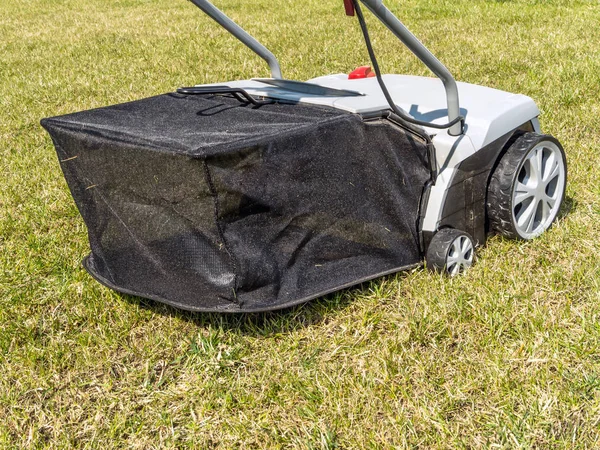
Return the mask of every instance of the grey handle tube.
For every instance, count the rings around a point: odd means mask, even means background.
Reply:
[[[189,0],[214,20],[267,62],[270,68],[272,77],[278,79],[282,79],[282,75],[279,63],[275,56],[265,47],[243,29],[207,0]]]
[[[360,0],[393,34],[397,37],[436,75],[440,78],[444,85],[446,91],[448,114],[449,122],[459,117],[460,112],[458,88],[455,80],[449,71],[393,14],[383,4],[383,0]],[[460,121],[448,130],[450,135],[457,136],[462,134],[462,127]]]

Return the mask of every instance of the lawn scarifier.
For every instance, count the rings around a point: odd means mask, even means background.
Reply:
[[[444,65],[384,6],[382,0],[344,0],[347,15],[357,15],[373,68],[364,66],[350,73],[323,76],[303,82],[284,79],[278,61],[272,53],[206,0],[191,1],[270,64],[272,78],[243,80],[181,88],[175,93],[41,121],[53,138],[67,182],[87,226],[92,251],[83,264],[98,281],[121,292],[151,298],[187,310],[237,312],[262,311],[288,307],[364,281],[419,265],[424,256],[428,267],[455,276],[472,265],[476,246],[484,244],[489,231],[529,241],[548,229],[557,215],[565,194],[567,165],[563,148],[555,138],[541,133],[538,108],[531,98],[471,84],[457,83]],[[381,74],[361,8],[361,2],[443,82],[433,78]]]

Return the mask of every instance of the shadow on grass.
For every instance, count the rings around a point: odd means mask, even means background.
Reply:
[[[565,196],[562,204],[557,216],[557,219],[562,220],[571,213],[575,211],[579,207],[579,203],[573,197],[569,196]]]
[[[378,285],[384,280],[405,276],[403,271],[350,287],[293,307],[267,312],[241,313],[222,313],[192,312],[179,309],[156,301],[130,295],[119,294],[123,300],[142,309],[147,309],[159,314],[190,322],[201,328],[211,327],[220,329],[222,331],[233,331],[243,334],[255,336],[268,336],[276,334],[285,333],[322,323],[347,308],[358,295],[365,292],[374,284]]]
[[[245,313],[221,313],[189,312],[155,301],[130,295],[119,294],[123,300],[142,309],[147,309],[159,314],[190,322],[201,328],[216,328],[222,331],[231,331],[254,336],[268,336],[281,333],[287,333],[324,322],[337,313],[347,308],[356,296],[368,289],[372,285],[396,277],[404,277],[406,272],[398,272],[327,295],[296,306],[269,312]],[[566,196],[556,218],[563,219],[577,209],[580,204],[572,197]]]

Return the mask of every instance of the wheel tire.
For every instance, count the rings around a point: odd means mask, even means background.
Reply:
[[[488,187],[486,207],[490,228],[500,234],[513,239],[529,240],[538,236],[548,229],[556,218],[565,195],[567,168],[564,150],[558,141],[551,136],[528,132],[517,138],[502,157],[493,173]]]
[[[427,250],[426,259],[427,267],[434,271],[444,273],[450,276],[455,276],[469,268],[472,264],[474,259],[474,243],[472,238],[468,233],[450,228],[446,228],[437,232],[433,237]]]

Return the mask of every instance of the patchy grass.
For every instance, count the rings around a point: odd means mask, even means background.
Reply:
[[[238,316],[184,313],[158,304],[114,293],[90,279],[79,263],[88,250],[86,232],[62,177],[50,139],[38,125],[40,118],[169,92],[180,85],[268,75],[265,65],[184,0],[4,0],[0,6],[0,187],[0,445],[4,448],[327,448],[590,448],[600,446],[600,57],[600,8],[596,1],[407,0],[386,2],[461,80],[530,95],[540,104],[542,127],[559,138],[566,147],[570,171],[565,214],[551,231],[533,242],[523,243],[494,238],[480,252],[478,263],[466,276],[448,280],[422,270],[392,276],[280,313]],[[217,3],[279,55],[286,78],[305,79],[324,73],[347,72],[368,60],[356,23],[344,16],[341,0],[277,1],[222,0]],[[427,75],[427,71],[371,19],[373,39],[386,71]]]

